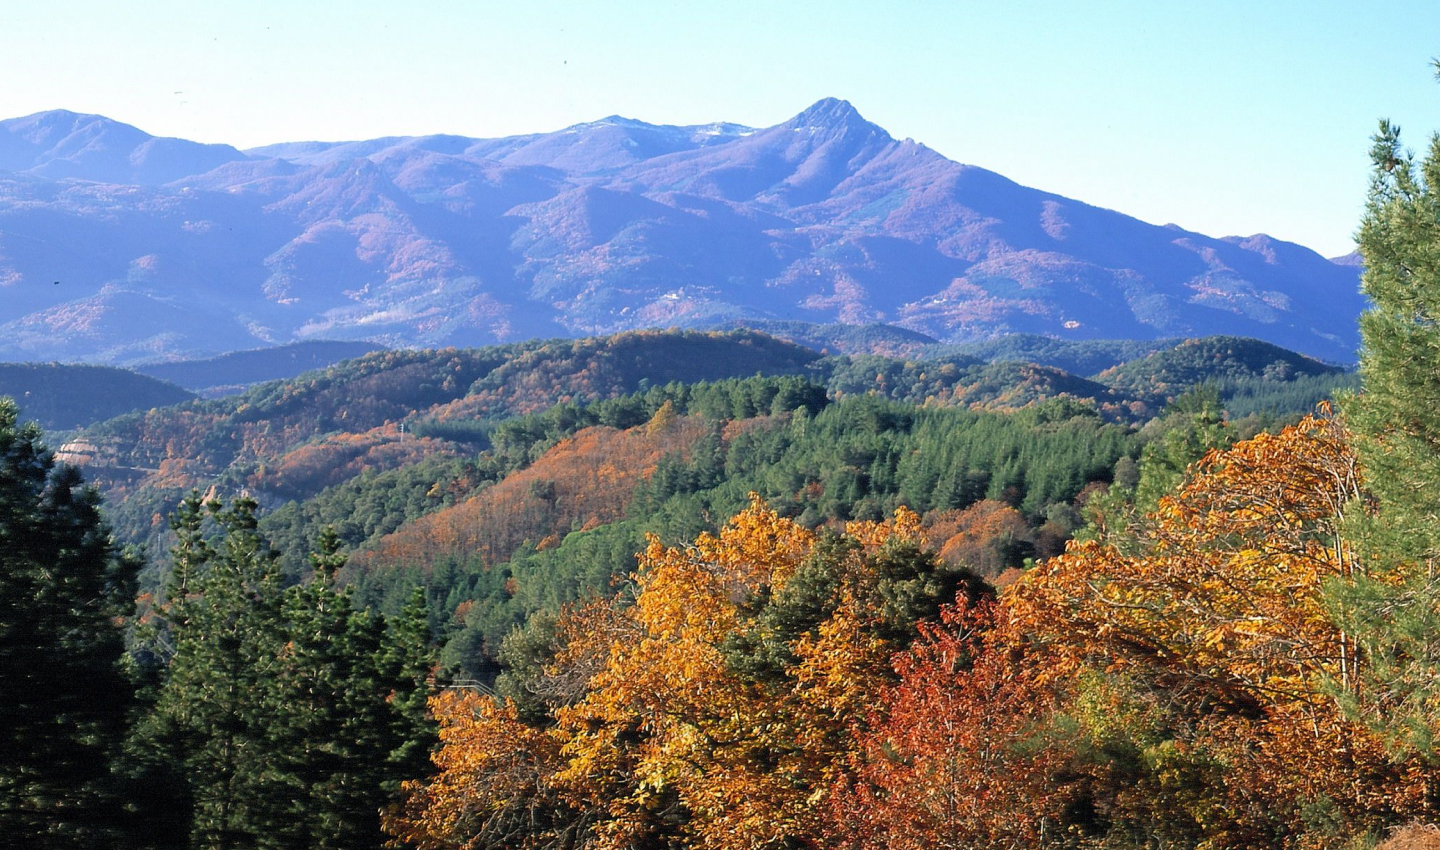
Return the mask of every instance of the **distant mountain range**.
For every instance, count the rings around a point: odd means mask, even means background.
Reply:
[[[1357,344],[1358,267],[1264,235],[1218,239],[1133,218],[1015,183],[983,168],[956,163],[914,141],[894,139],[843,100],[825,99],[778,126],[758,130],[725,123],[683,127],[657,126],[616,116],[550,133],[484,140],[453,136],[398,137],[356,142],[281,144],[250,150],[155,137],[109,118],[56,111],[0,122],[0,359],[138,363],[318,339],[366,340],[389,346],[474,345],[536,337],[576,336],[653,326],[716,327],[752,322],[889,323],[948,343],[974,342],[1017,331],[1065,339],[1151,339],[1224,333],[1256,337],[1327,360],[1352,361]]]

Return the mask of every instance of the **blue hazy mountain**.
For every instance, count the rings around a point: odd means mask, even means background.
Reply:
[[[0,122],[0,358],[131,362],[197,356],[312,339],[364,340],[390,346],[474,345],[539,336],[576,336],[653,326],[710,327],[733,322],[887,323],[955,344],[1019,332],[1065,339],[1155,339],[1223,334],[1251,336],[1332,361],[1352,361],[1357,344],[1358,267],[1267,236],[1213,238],[1172,225],[1161,226],[1023,185],[983,168],[957,163],[910,139],[897,140],[844,101],[826,98],[778,126],[757,129],[723,123],[672,128],[615,116],[551,132],[489,140],[447,135],[279,144],[251,150],[157,138],[110,119],[56,111]]]

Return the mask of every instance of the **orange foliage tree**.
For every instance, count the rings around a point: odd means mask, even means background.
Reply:
[[[975,637],[975,615],[955,613],[900,660],[901,682],[889,693],[886,718],[868,733],[847,784],[835,798],[837,840],[855,847],[956,846],[997,847],[1078,846],[1330,847],[1413,817],[1434,817],[1437,777],[1419,761],[1393,762],[1377,739],[1343,711],[1362,679],[1354,641],[1332,623],[1321,591],[1328,582],[1346,582],[1359,568],[1341,532],[1340,512],[1361,496],[1359,473],[1342,428],[1330,419],[1308,418],[1297,426],[1208,455],[1178,492],[1164,499],[1133,540],[1074,544],[1009,588],[982,637]]]
[[[941,623],[923,623],[921,639],[894,662],[900,681],[878,695],[875,727],[860,734],[846,772],[840,775],[830,800],[827,836],[835,845],[853,850],[941,850],[982,847],[1028,848],[1043,845],[1055,830],[1067,800],[1052,778],[1064,769],[1070,755],[1067,738],[1056,736],[1038,721],[1056,711],[1057,689],[1043,686],[1024,654],[1007,647],[997,624],[994,604],[957,605],[944,611]]]
[[[842,534],[812,532],[768,510],[757,498],[716,535],[703,534],[690,546],[668,547],[653,538],[641,556],[630,605],[591,605],[560,618],[554,658],[544,671],[551,703],[541,722],[526,726],[515,703],[448,696],[435,703],[446,746],[437,758],[437,778],[407,785],[407,801],[389,819],[392,833],[425,847],[575,846],[576,833],[542,827],[521,842],[454,812],[491,812],[502,823],[539,804],[553,822],[580,826],[586,847],[609,848],[682,844],[719,848],[817,846],[824,831],[825,800],[855,740],[851,730],[867,722],[874,698],[894,679],[887,659],[915,636],[915,620],[934,615],[970,576],[946,567],[921,548],[919,517],[903,509],[888,523],[851,523]],[[522,782],[496,779],[497,773],[514,776],[516,744],[529,750],[521,761]]]

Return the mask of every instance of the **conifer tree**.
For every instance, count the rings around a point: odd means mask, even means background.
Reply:
[[[1440,135],[1432,137],[1429,152],[1419,164],[1401,145],[1399,127],[1382,120],[1371,153],[1373,168],[1367,206],[1358,237],[1365,268],[1361,286],[1373,305],[1361,318],[1363,393],[1346,401],[1342,408],[1355,436],[1376,510],[1355,518],[1352,527],[1366,556],[1362,561],[1364,575],[1332,591],[1341,621],[1367,651],[1372,671],[1367,709],[1398,745],[1430,752],[1440,728],[1440,414],[1440,207]]]
[[[266,689],[280,646],[280,578],[275,554],[257,531],[254,501],[240,498],[226,511],[216,502],[203,506],[225,533],[220,545],[189,548],[184,533],[175,553],[177,564],[190,559],[186,568],[175,570],[174,577],[185,575],[186,595],[172,595],[165,610],[174,653],[152,714],[139,733],[150,751],[168,754],[178,765],[190,804],[191,846],[213,850],[255,846],[254,835],[265,823],[269,778],[274,772],[274,751],[267,743]],[[186,500],[174,523],[178,529],[199,528],[201,507],[197,500]],[[171,594],[180,586],[178,580],[171,583]]]
[[[428,741],[422,729],[403,709],[425,700],[426,644],[407,645],[410,633],[396,640],[383,617],[354,607],[350,592],[335,587],[335,574],[344,562],[335,533],[327,528],[312,559],[313,580],[286,591],[282,613],[285,641],[267,686],[271,703],[268,735],[276,756],[276,799],[270,811],[278,817],[267,831],[274,846],[306,850],[360,850],[382,846],[379,814],[401,781],[423,767]]]
[[[19,424],[19,412],[12,400],[0,398],[0,834],[7,845],[37,848],[120,845],[122,814],[110,767],[124,734],[131,689],[121,666],[123,639],[115,620],[133,608],[134,563],[118,555],[98,511],[99,499],[72,468],[57,467],[35,424]]]
[[[178,762],[173,772],[182,788],[175,811],[187,814],[189,836],[182,845],[195,850],[262,848],[277,850],[362,850],[381,847],[379,815],[403,779],[422,771],[432,737],[423,712],[430,666],[425,610],[412,606],[394,622],[354,606],[350,592],[336,586],[336,573],[344,564],[336,534],[327,528],[312,559],[312,580],[283,589],[275,552],[257,529],[254,501],[239,498],[229,510],[193,495],[183,501],[171,523],[178,537],[164,615],[171,649],[153,710],[136,737],[137,753]],[[215,543],[205,538],[212,520],[222,534]],[[152,777],[167,773],[152,765]]]

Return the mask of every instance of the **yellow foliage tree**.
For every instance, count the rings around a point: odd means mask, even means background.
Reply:
[[[825,799],[854,744],[853,730],[869,721],[875,697],[893,677],[888,658],[910,635],[917,611],[932,612],[955,594],[959,576],[922,550],[920,518],[902,509],[890,523],[851,523],[842,534],[817,534],[773,512],[752,495],[752,504],[716,534],[702,534],[691,546],[666,546],[652,537],[640,558],[632,606],[587,606],[561,617],[559,650],[545,674],[548,682],[572,682],[580,671],[585,684],[558,701],[544,730],[521,724],[514,706],[477,698],[443,697],[435,705],[445,738],[436,779],[407,786],[407,803],[390,818],[391,833],[422,847],[575,846],[575,834],[548,828],[522,842],[500,826],[524,815],[540,823],[577,823],[589,848],[623,848],[680,843],[722,850],[813,845],[824,832]]]
[[[1203,758],[1225,767],[1225,783],[1194,788],[1183,803],[1197,823],[1207,824],[1213,846],[1233,846],[1268,828],[1249,818],[1301,828],[1302,812],[1320,805],[1336,812],[1355,831],[1425,813],[1433,802],[1432,780],[1412,765],[1393,763],[1376,737],[1351,720],[1344,709],[1362,680],[1355,642],[1335,625],[1321,592],[1327,583],[1349,581],[1360,567],[1343,538],[1340,516],[1345,505],[1361,497],[1359,469],[1343,429],[1332,419],[1311,417],[1277,435],[1263,434],[1223,452],[1213,450],[1176,494],[1164,498],[1130,546],[1078,542],[1025,577],[1005,598],[1007,630],[1044,657],[1044,680],[1077,683],[1072,710],[1103,739],[1127,712],[1138,712],[1170,730],[1166,742],[1151,744],[1157,780]]]

